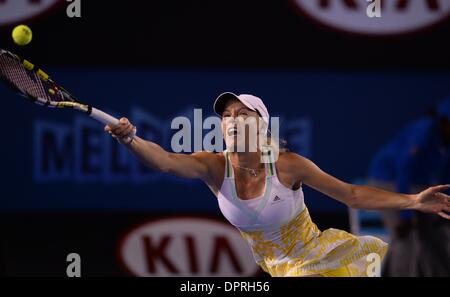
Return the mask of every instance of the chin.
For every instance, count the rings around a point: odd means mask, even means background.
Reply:
[[[247,144],[248,145],[245,145],[245,141],[244,139],[240,140],[233,139],[229,140],[226,140],[226,144],[227,150],[233,152],[257,152],[257,145],[252,146]],[[238,147],[240,150],[238,151]]]

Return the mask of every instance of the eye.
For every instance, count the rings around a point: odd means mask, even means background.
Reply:
[[[229,117],[232,115],[228,112],[226,112],[222,114],[222,117],[225,118]]]

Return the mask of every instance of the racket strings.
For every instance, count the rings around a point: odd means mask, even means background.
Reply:
[[[0,55],[0,74],[2,78],[13,84],[13,85],[24,93],[37,100],[42,104],[49,104],[52,99],[46,91],[42,81],[34,71],[27,70],[22,66],[18,60],[9,57],[5,55]]]
[[[71,108],[90,113],[90,107],[87,105],[79,103],[76,99],[65,90],[53,82],[46,73],[39,69],[29,62],[25,60],[22,63],[18,57],[11,53],[0,49],[0,79],[6,81],[23,95],[38,104],[54,108]]]

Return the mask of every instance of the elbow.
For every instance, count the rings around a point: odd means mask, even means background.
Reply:
[[[166,158],[161,158],[157,164],[154,169],[159,172],[164,173],[170,174],[173,173],[173,167],[172,165],[174,160],[172,159],[174,158],[172,154],[168,153],[167,153],[165,157]]]

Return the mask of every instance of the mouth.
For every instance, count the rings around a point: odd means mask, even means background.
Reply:
[[[227,129],[227,135],[230,136],[237,136],[238,134],[237,127],[231,127]]]

